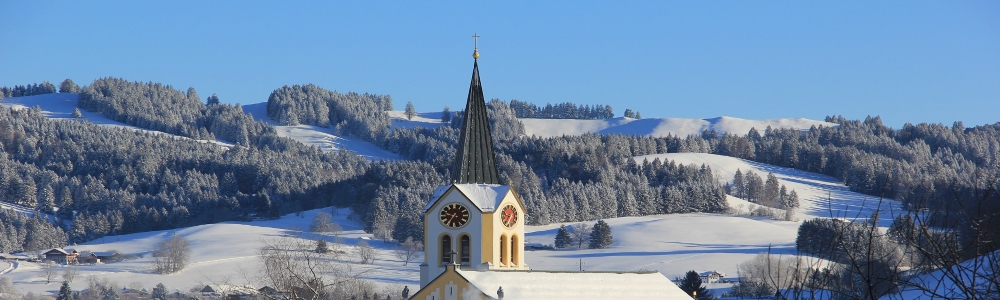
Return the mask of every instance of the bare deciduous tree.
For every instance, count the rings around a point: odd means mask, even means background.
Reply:
[[[72,283],[75,278],[76,278],[78,271],[78,267],[74,265],[67,265],[64,270],[64,272],[62,276],[65,281],[71,283]]]
[[[20,294],[20,293],[14,286],[10,277],[4,277],[0,278],[0,294],[16,295]]]
[[[574,243],[576,243],[578,248],[582,248],[582,245],[589,242],[591,230],[590,225],[586,223],[579,223],[573,225],[569,227],[569,232],[572,238]]]
[[[342,285],[357,279],[357,274],[352,274],[350,266],[341,262],[339,253],[333,252],[326,254],[316,253],[313,243],[309,240],[290,237],[284,237],[264,241],[264,246],[258,251],[262,261],[260,277],[255,279],[273,287],[284,293],[288,293],[292,298],[315,299],[327,298],[332,290]]]
[[[44,275],[47,281],[46,283],[49,283],[57,276],[58,272],[57,264],[52,261],[47,261],[43,263],[42,262],[41,267]]]
[[[392,227],[389,223],[382,222],[374,224],[374,229],[373,234],[374,238],[382,240],[383,242],[387,242],[392,239]]]
[[[190,244],[188,240],[180,236],[174,235],[169,239],[158,243],[154,249],[153,253],[154,259],[153,264],[155,272],[162,274],[168,274],[180,271],[186,266],[190,257]]]
[[[963,199],[957,196],[959,192],[952,192],[956,195],[950,212],[943,207],[913,211],[896,219],[888,234],[903,244],[912,261],[916,262],[914,269],[925,272],[920,276],[912,276],[902,283],[904,289],[920,291],[924,296],[934,298],[993,299],[1000,294],[1000,250],[1000,242],[997,238],[1000,233],[1000,195],[996,187],[996,182],[987,182],[982,190]],[[937,220],[937,224],[958,223],[950,226],[933,226]],[[963,223],[948,218],[964,219]]]
[[[417,253],[423,250],[423,243],[419,241],[415,241],[412,237],[407,237],[406,241],[400,244],[394,252],[397,258],[403,261],[405,267],[411,260],[412,260],[416,257]]]
[[[377,251],[365,241],[362,240],[356,245],[355,250],[356,254],[360,259],[360,264],[372,264],[374,261],[377,254]]]
[[[331,233],[335,235],[339,235],[342,230],[341,226],[333,221],[332,217],[329,213],[323,212],[318,212],[314,217],[310,226],[310,231],[314,232]]]

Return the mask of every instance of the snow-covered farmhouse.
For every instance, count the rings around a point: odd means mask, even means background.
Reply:
[[[710,283],[721,282],[723,279],[724,281],[725,273],[719,272],[712,270],[714,271],[708,271],[700,273],[701,280],[706,283]]]
[[[72,249],[54,248],[44,253],[45,260],[49,261],[53,261],[57,263],[64,264],[68,264],[76,262],[77,255],[79,254],[76,250]]]
[[[450,183],[438,188],[422,211],[424,215],[424,261],[420,267],[420,289],[410,299],[428,300],[475,299],[691,299],[685,293],[659,272],[577,272],[532,270],[524,261],[524,219],[526,211],[523,201],[511,187],[500,182],[484,98],[478,70],[478,51],[474,50],[474,64],[471,83]]]

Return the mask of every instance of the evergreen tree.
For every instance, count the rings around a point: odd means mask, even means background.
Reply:
[[[74,299],[73,294],[73,292],[69,285],[68,281],[64,281],[61,286],[57,296],[55,300],[72,300]]]
[[[686,294],[690,296],[693,292],[697,292],[697,300],[711,300],[716,299],[707,289],[702,283],[700,275],[696,271],[692,270],[686,273],[684,279],[678,278],[674,280],[680,281],[679,286]]]
[[[43,81],[40,85],[37,86],[35,93],[35,95],[46,94],[56,93],[57,90],[55,86],[51,83],[47,81]]]
[[[745,200],[755,203],[762,204],[761,200],[764,193],[764,181],[756,174],[749,170],[745,175],[746,188],[745,195],[746,196]]]
[[[72,117],[75,119],[79,119],[83,118],[82,112],[81,112],[79,108],[74,108],[74,110],[72,114]]]
[[[635,118],[635,114],[633,110],[629,108],[627,108],[624,112],[623,116],[629,118]]]
[[[741,170],[737,169],[733,178],[732,186],[731,184],[730,189],[730,194],[738,198],[745,199],[746,195],[745,194],[745,182],[744,177]]]
[[[315,251],[317,253],[323,254],[326,253],[330,252],[330,250],[327,243],[324,239],[320,238],[322,239],[317,239],[317,245]]]
[[[71,80],[72,79],[67,78],[60,84],[59,91],[61,93],[79,93],[80,91],[80,87]]]
[[[43,212],[48,213],[53,213],[56,206],[55,203],[55,197],[54,192],[51,186],[47,184],[45,184],[38,195],[38,209]]]
[[[589,249],[601,249],[610,247],[613,243],[613,238],[610,226],[602,220],[598,220],[596,224],[594,225],[590,235]]]
[[[762,192],[761,199],[760,203],[766,206],[773,207],[779,207],[781,206],[778,200],[780,188],[780,185],[777,178],[774,174],[769,172]]]
[[[789,208],[796,208],[800,207],[799,198],[796,191],[792,190],[789,195],[788,198],[787,202],[785,206]]]
[[[557,248],[565,248],[570,246],[573,244],[571,235],[564,224],[559,229],[556,236],[554,246]]]
[[[167,289],[164,284],[160,283],[158,283],[152,290],[152,292],[150,296],[150,299],[155,300],[164,300],[168,297],[167,293],[168,293]]]
[[[441,119],[442,123],[450,123],[452,114],[448,106],[445,106],[442,112]]]
[[[214,93],[206,99],[206,104],[207,106],[211,106],[217,104],[221,103],[220,102],[219,97],[218,99],[217,94]]]
[[[392,236],[393,239],[401,243],[410,238],[417,241],[423,240],[423,230],[422,232],[423,225],[419,217],[415,217],[412,215],[407,214],[397,218],[393,227]]]
[[[187,99],[193,102],[201,102],[201,100],[197,92],[194,87],[189,87],[186,94]]]
[[[416,112],[412,102],[407,102],[404,113],[407,119],[412,120],[412,118],[416,116]]]

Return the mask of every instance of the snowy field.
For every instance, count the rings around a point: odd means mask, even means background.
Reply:
[[[697,213],[620,218],[606,220],[612,228],[616,242],[608,249],[574,249],[547,251],[528,251],[525,255],[526,262],[535,270],[577,270],[581,268],[585,270],[657,270],[672,279],[690,270],[702,271],[717,270],[735,278],[737,265],[762,252],[781,254],[794,254],[794,240],[799,222],[774,221],[766,218]],[[186,291],[195,285],[221,283],[246,284],[240,270],[255,272],[259,262],[257,251],[266,239],[289,234],[301,234],[297,231],[306,228],[318,210],[304,212],[301,216],[287,215],[278,220],[249,222],[230,222],[197,226],[183,229],[112,236],[75,246],[79,250],[98,251],[115,250],[130,254],[146,254],[145,258],[118,263],[80,266],[80,279],[92,275],[110,279],[124,285],[140,281],[147,289],[161,282],[171,289]],[[875,204],[871,197],[854,193],[831,177],[714,155],[684,153],[660,155],[661,159],[671,159],[683,163],[708,164],[725,179],[738,168],[744,171],[752,170],[756,173],[774,172],[782,183],[798,192],[802,200],[799,218],[827,217],[832,213],[864,207],[859,218],[866,218]],[[410,286],[412,291],[419,283],[419,263],[411,263],[406,267],[393,253],[393,245],[369,240],[370,244],[378,249],[378,257],[373,265],[362,265],[352,259],[345,261],[362,277],[393,287]],[[149,252],[156,243],[170,237],[173,233],[191,240],[193,252],[190,266],[177,274],[159,275],[151,272]],[[58,290],[59,282],[46,283],[40,268],[36,263],[22,262],[6,274],[22,292],[48,293]],[[357,222],[348,220],[349,209],[337,209],[333,219],[345,229],[341,237],[342,248],[349,250],[359,241],[370,238]],[[526,227],[526,243],[552,244],[559,224]],[[745,201],[730,197],[731,206],[752,205]],[[86,281],[77,279],[73,285],[74,289],[84,288]],[[332,243],[336,240],[331,236],[305,235],[310,238],[323,237]],[[729,284],[712,284],[711,288],[726,289]],[[896,201],[886,202],[885,208],[896,208]],[[636,157],[640,161],[649,157]]]

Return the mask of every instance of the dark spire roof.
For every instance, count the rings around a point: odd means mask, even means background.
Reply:
[[[471,183],[500,184],[490,128],[488,120],[488,116],[478,70],[478,63],[476,59],[474,67],[466,106],[454,166],[452,172],[452,182],[460,184]]]

